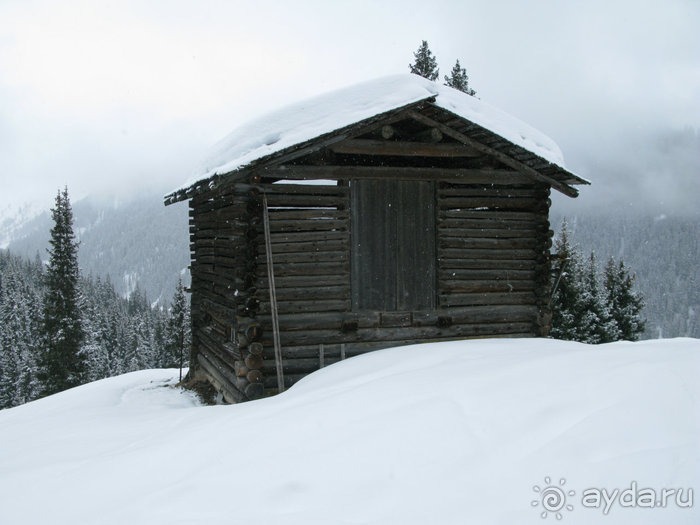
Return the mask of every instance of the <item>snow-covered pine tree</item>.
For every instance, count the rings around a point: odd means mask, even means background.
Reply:
[[[619,339],[620,331],[607,303],[605,295],[601,288],[599,271],[595,253],[591,252],[587,263],[583,269],[582,284],[580,331],[581,337],[580,341],[592,344],[597,344],[615,341]]]
[[[83,316],[81,321],[85,335],[81,352],[84,356],[87,370],[86,381],[93,381],[105,378],[110,376],[109,354],[103,334],[103,328],[106,324],[102,309],[97,296],[100,278],[95,285],[90,278],[82,283],[83,289],[82,293],[83,301],[81,309]]]
[[[617,265],[614,258],[610,257],[606,264],[604,275],[604,283],[607,305],[620,331],[619,339],[633,341],[638,340],[640,335],[645,329],[646,320],[642,318],[641,312],[644,306],[644,301],[641,295],[633,289],[634,276],[631,275],[621,259]]]
[[[457,60],[450,74],[445,76],[444,75],[445,85],[459,90],[471,96],[475,96],[476,94],[475,90],[471,89],[468,82],[469,78],[465,68],[461,67],[459,59]]]
[[[167,333],[166,354],[168,358],[168,362],[164,363],[164,367],[179,367],[186,366],[189,359],[189,351],[191,340],[190,319],[189,304],[185,294],[181,279],[179,279],[168,316],[167,329]]]
[[[439,75],[439,70],[437,67],[437,62],[429,48],[427,41],[423,40],[419,48],[414,54],[414,63],[409,65],[410,72],[428,79],[428,80],[435,81]]]
[[[572,340],[577,341],[581,340],[583,334],[580,325],[582,296],[583,292],[581,277],[581,261],[579,251],[570,244],[568,225],[564,219],[559,236],[555,242],[555,250],[557,257],[553,265],[553,291],[551,301],[552,318],[550,336],[557,339]]]
[[[16,406],[34,399],[38,396],[37,371],[36,359],[37,337],[41,320],[40,313],[35,306],[41,303],[41,267],[9,255],[0,262],[0,279],[3,284],[0,294],[0,408]]]
[[[67,186],[62,193],[59,189],[52,213],[54,224],[51,230],[49,261],[45,276],[46,292],[44,297],[42,334],[44,347],[41,352],[39,376],[42,383],[42,395],[49,395],[84,383],[86,369],[83,355],[80,351],[84,335],[82,330],[78,287],[79,271],[77,256],[78,244],[73,233],[73,216]]]

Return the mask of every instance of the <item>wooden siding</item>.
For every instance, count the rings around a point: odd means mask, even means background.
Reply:
[[[386,180],[359,180],[351,182],[352,208],[355,212],[352,217],[352,305],[354,310],[406,311],[433,308],[436,302],[435,251],[435,186],[433,182]]]

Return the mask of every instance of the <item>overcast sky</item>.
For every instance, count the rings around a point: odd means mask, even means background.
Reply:
[[[406,72],[421,39],[427,39],[444,75],[459,58],[480,98],[539,128],[561,146],[569,169],[594,182],[571,207],[601,204],[627,209],[656,205],[697,211],[700,177],[700,0],[474,1],[204,1],[0,1],[0,207],[31,200],[50,203],[58,188],[67,184],[74,200],[93,193],[133,195],[149,188],[173,189],[190,177],[208,147],[247,119],[295,100],[379,76]]]

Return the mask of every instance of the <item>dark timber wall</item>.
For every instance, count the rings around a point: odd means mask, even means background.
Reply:
[[[535,184],[470,184],[444,181],[413,183],[403,186],[395,181],[353,180],[336,185],[238,184],[213,197],[192,198],[192,295],[194,359],[230,402],[258,397],[276,388],[270,304],[262,222],[261,194],[267,194],[284,372],[286,387],[322,366],[373,349],[421,341],[486,336],[541,336],[546,325],[551,237],[548,221],[549,187]],[[411,216],[409,209],[417,210],[413,224],[399,224]],[[350,214],[350,210],[362,207],[362,213]],[[361,207],[365,197],[370,206]],[[390,196],[383,207],[382,198]]]

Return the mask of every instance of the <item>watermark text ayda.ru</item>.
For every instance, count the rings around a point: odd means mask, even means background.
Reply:
[[[645,487],[639,488],[637,481],[632,481],[629,487],[623,489],[593,488],[588,488],[578,492],[565,487],[566,481],[563,477],[557,482],[548,477],[544,477],[544,485],[534,485],[533,490],[539,497],[531,501],[531,505],[540,510],[540,516],[544,519],[551,515],[560,521],[566,513],[574,510],[578,504],[587,509],[600,509],[604,515],[608,515],[615,506],[622,509],[629,508],[665,508],[673,506],[680,508],[692,508],[694,503],[694,493],[692,488],[664,488],[658,489]]]
[[[680,508],[693,508],[694,493],[692,488],[685,489],[681,488],[664,488],[660,489],[648,488],[639,488],[637,483],[633,481],[629,488],[623,489],[589,488],[582,492],[581,501],[582,507],[593,508],[600,508],[606,516],[614,505],[624,508],[664,508],[675,505]]]

